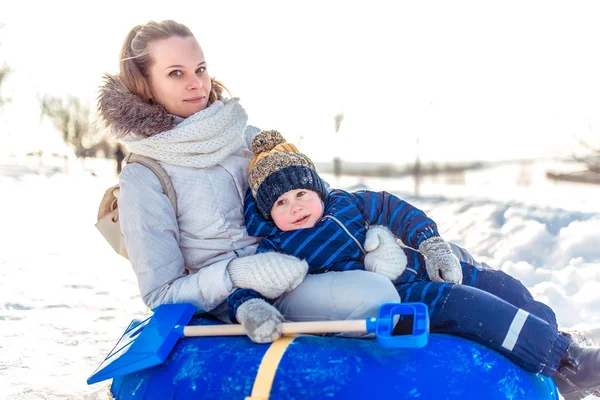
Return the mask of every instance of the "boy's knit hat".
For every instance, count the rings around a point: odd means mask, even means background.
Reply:
[[[279,197],[290,190],[301,189],[313,190],[324,200],[327,192],[325,184],[316,172],[313,162],[305,155],[299,152],[293,144],[288,143],[278,131],[263,131],[255,136],[252,143],[252,149],[255,156],[249,167],[249,184],[259,210],[266,219],[270,219],[270,212],[273,205]]]

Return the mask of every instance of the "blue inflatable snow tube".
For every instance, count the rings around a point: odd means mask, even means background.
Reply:
[[[328,336],[297,336],[286,346],[272,377],[272,385],[267,393],[261,393],[262,397],[256,396],[257,373],[264,356],[273,344],[254,344],[246,337],[209,337],[187,338],[179,340],[166,362],[161,365],[114,379],[109,390],[116,400],[158,399],[249,399],[268,398],[273,400],[302,399],[418,399],[422,400],[459,399],[511,400],[558,399],[557,389],[550,378],[526,372],[498,353],[474,342],[452,335],[430,334],[428,346],[418,349],[386,349],[379,346],[376,340],[343,338]],[[213,324],[215,322],[196,317],[191,323],[196,325]]]

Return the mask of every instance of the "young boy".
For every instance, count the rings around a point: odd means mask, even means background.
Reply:
[[[249,182],[250,187],[245,200],[245,213],[247,229],[250,235],[263,237],[257,249],[258,253],[274,251],[291,254],[307,261],[309,265],[309,273],[363,269],[381,274],[395,282],[411,281],[426,271],[432,281],[461,283],[462,277],[461,265],[448,245],[439,235],[435,223],[422,212],[409,204],[388,193],[361,192],[353,194],[338,190],[327,192],[326,185],[317,174],[311,160],[286,141],[277,131],[263,131],[253,139],[254,158],[250,166]],[[250,299],[258,298],[265,299],[256,292],[248,289],[240,289],[228,298],[228,315],[233,322],[239,321],[246,327],[250,337],[256,342],[271,341],[280,333],[252,329],[247,318],[240,318],[237,314],[247,316],[244,306],[240,312],[239,307]],[[420,249],[430,261],[426,264],[421,253],[408,248],[403,249],[399,246],[394,235],[384,226],[389,226],[409,246]],[[269,327],[275,327],[282,318],[272,310],[273,318]],[[255,308],[265,308],[265,303],[254,302],[253,315],[258,312]]]
[[[256,252],[278,251],[304,259],[309,263],[309,273],[363,269],[382,274],[392,280],[403,301],[427,303],[429,309],[431,332],[454,334],[473,340],[499,352],[527,371],[553,377],[562,395],[567,399],[582,398],[588,393],[597,393],[600,386],[600,347],[579,347],[570,336],[559,332],[554,312],[545,304],[535,301],[527,289],[517,280],[501,271],[490,269],[479,269],[467,263],[459,263],[447,243],[439,235],[436,224],[420,210],[389,193],[364,191],[350,193],[340,190],[328,191],[309,158],[302,154],[276,131],[263,131],[253,141],[254,159],[251,164],[249,177],[250,189],[245,200],[245,215],[248,234],[263,237]],[[258,293],[248,289],[239,289],[228,298],[229,317],[233,322],[237,320],[243,325],[251,339],[257,342],[269,342],[280,337],[281,314]],[[399,246],[393,234],[397,235],[408,248]]]

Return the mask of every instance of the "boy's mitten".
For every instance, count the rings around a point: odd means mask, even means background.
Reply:
[[[258,292],[267,298],[272,299],[279,297],[284,293],[294,290],[304,279],[308,270],[308,264],[304,261],[292,256],[274,252],[261,253],[234,259],[229,263],[227,269],[234,287],[252,289]]]
[[[243,327],[250,339],[256,343],[270,343],[277,339],[281,336],[281,324],[284,319],[280,312],[273,306],[261,299],[252,299],[245,302],[238,307],[236,314],[236,318]]]
[[[426,269],[430,280],[436,282],[449,282],[459,284],[462,282],[462,269],[459,260],[453,253],[448,243],[440,237],[436,236],[423,241],[419,247],[419,251],[426,257]]]
[[[407,264],[407,258],[402,248],[398,243],[394,234],[386,226],[371,226],[367,232],[364,247],[367,253],[364,260],[365,269],[382,275],[391,280],[395,279],[403,273]]]

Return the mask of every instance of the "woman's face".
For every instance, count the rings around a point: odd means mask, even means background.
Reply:
[[[154,61],[149,71],[149,80],[150,88],[154,102],[162,104],[169,113],[186,118],[206,108],[208,104],[208,100],[211,89],[211,81],[207,71],[207,66],[203,52],[197,41],[194,37],[173,37],[157,41],[150,44],[150,55]]]

